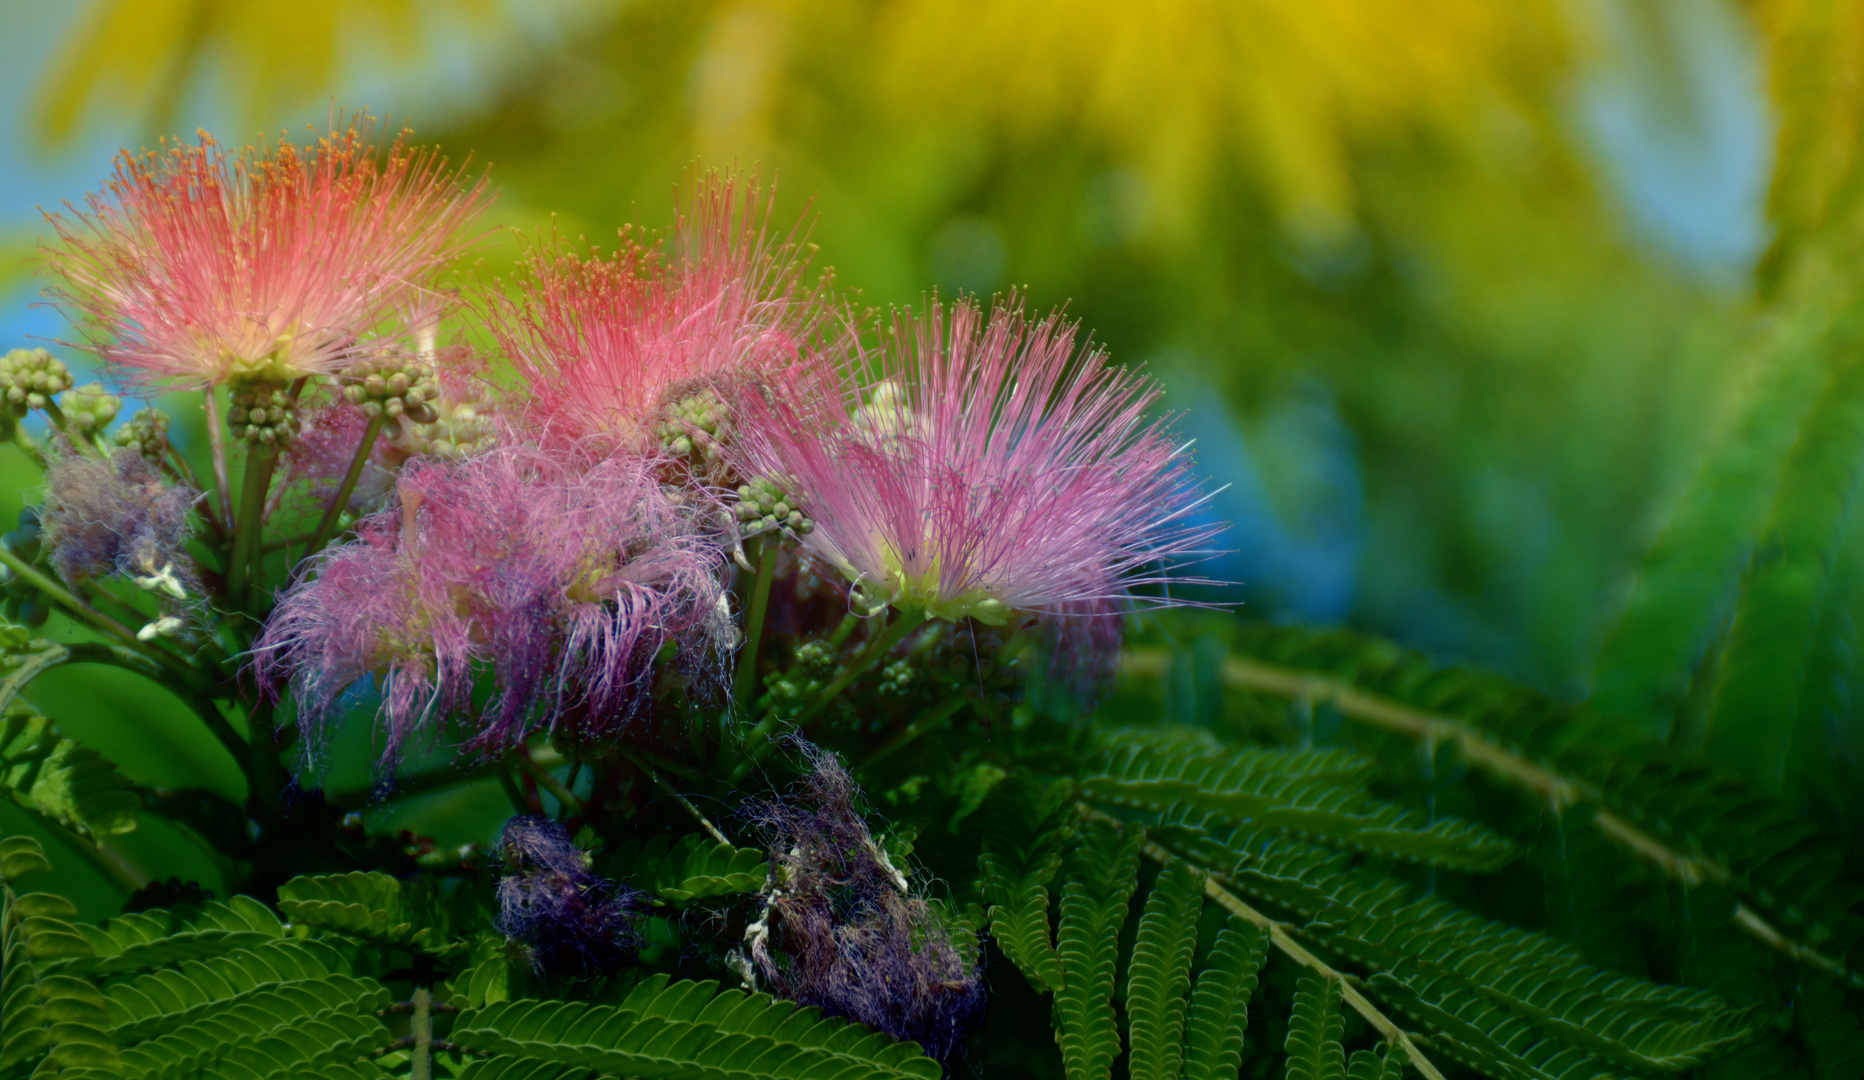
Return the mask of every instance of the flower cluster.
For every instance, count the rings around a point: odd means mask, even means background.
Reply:
[[[248,150],[231,155],[204,133],[195,145],[174,144],[159,152],[123,153],[105,193],[91,197],[85,210],[48,215],[60,241],[47,260],[63,279],[60,298],[89,318],[100,334],[94,350],[126,380],[144,386],[170,381],[189,387],[259,379],[278,383],[336,372],[382,351],[374,335],[430,286],[437,270],[463,250],[463,235],[487,200],[484,184],[468,184],[432,152],[411,150],[400,137],[383,149],[367,117],[333,131],[306,151],[282,139],[270,151]]]
[[[1072,324],[964,300],[876,330],[811,269],[803,231],[771,228],[772,195],[752,181],[710,175],[687,188],[667,238],[624,229],[613,253],[552,238],[531,249],[516,280],[468,293],[447,276],[488,196],[484,185],[358,116],[313,143],[228,152],[211,139],[121,158],[106,191],[52,219],[54,294],[91,332],[89,346],[131,391],[196,391],[207,438],[151,408],[118,425],[122,400],[40,349],[0,357],[0,432],[47,467],[47,501],[2,540],[8,617],[44,622],[46,598],[178,679],[208,708],[230,687],[251,687],[252,835],[282,835],[268,755],[267,720],[295,722],[301,776],[328,771],[331,726],[352,704],[374,707],[385,785],[417,742],[457,744],[517,810],[496,844],[496,928],[548,978],[620,978],[623,965],[665,966],[669,941],[709,917],[742,947],[712,957],[765,989],[954,1058],[983,1013],[978,936],[904,872],[867,823],[858,786],[839,758],[802,740],[883,740],[861,752],[868,769],[914,741],[969,738],[967,705],[987,724],[999,698],[1046,712],[1049,687],[1074,704],[1100,694],[1133,607],[1170,603],[1176,565],[1206,549],[1189,459],[1154,415],[1154,384],[1077,345]],[[663,910],[649,921],[645,895],[594,873],[565,823],[618,861],[683,809],[714,843],[682,843],[679,868],[642,855]],[[712,784],[705,800],[742,809],[769,849],[767,879],[679,787]],[[747,799],[738,788],[782,745],[799,746],[807,775],[789,794]],[[470,845],[418,868],[475,874]],[[70,587],[58,592],[29,567],[44,557]],[[887,795],[917,800],[922,774]],[[481,324],[442,343],[450,319]]]
[[[960,947],[946,919],[910,882],[872,835],[861,812],[854,780],[832,754],[801,744],[810,772],[788,798],[759,804],[750,811],[765,833],[772,867],[762,917],[747,930],[746,945],[757,974],[781,995],[866,1024],[898,1038],[917,1041],[932,1058],[949,1059],[982,1013],[983,989],[976,947]]]
[[[888,606],[929,617],[1001,625],[1022,614],[1082,622],[1128,600],[1133,587],[1166,584],[1171,563],[1202,553],[1214,530],[1190,521],[1198,500],[1186,457],[1147,413],[1157,393],[1142,377],[1109,366],[1103,352],[1076,350],[1073,327],[1054,317],[1031,323],[1013,301],[986,315],[972,302],[960,301],[947,317],[936,302],[924,319],[900,318],[875,355],[844,367],[841,394],[820,395],[783,387],[743,399],[741,471],[783,478],[788,503],[814,525],[800,540],[805,548],[846,576],[876,608]],[[1095,630],[1076,639],[1083,643],[1105,635]]]
[[[47,495],[40,519],[56,572],[69,583],[118,573],[144,587],[181,601],[199,590],[190,559],[181,549],[190,532],[187,511],[197,493],[185,487],[166,483],[157,468],[136,449],[123,448],[107,459],[73,450],[55,454],[47,469]]]
[[[636,946],[634,922],[647,903],[643,894],[594,874],[561,823],[534,814],[512,818],[504,827],[497,849],[508,872],[497,885],[499,931],[526,946],[537,969],[545,975],[599,975],[612,973],[626,961]]]
[[[494,303],[489,326],[526,381],[525,413],[538,433],[569,441],[596,438],[615,448],[639,452],[691,436],[682,453],[717,439],[715,399],[732,400],[750,386],[781,383],[824,389],[821,341],[843,322],[823,283],[809,283],[803,247],[796,236],[780,238],[768,229],[769,204],[754,185],[708,177],[688,195],[670,250],[648,245],[633,230],[622,230],[619,249],[610,258],[557,243],[540,248],[530,259],[532,285],[521,299]]]
[[[269,683],[290,680],[303,724],[314,729],[333,714],[346,688],[368,675],[380,678],[388,761],[395,759],[408,735],[427,719],[477,716],[474,745],[489,752],[509,747],[538,725],[564,725],[568,734],[594,739],[625,727],[639,712],[657,655],[671,643],[691,678],[702,683],[721,671],[731,635],[719,573],[722,555],[687,508],[675,503],[641,459],[566,460],[534,447],[508,446],[458,461],[413,458],[399,473],[389,505],[358,523],[358,539],[328,551],[312,575],[282,596],[255,648],[261,678]],[[491,669],[496,687],[490,700],[474,706],[473,683],[482,669]]]

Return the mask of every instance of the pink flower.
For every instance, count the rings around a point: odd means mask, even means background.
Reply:
[[[851,385],[846,402],[780,394],[768,403],[754,394],[743,401],[744,473],[782,484],[814,527],[799,539],[807,549],[842,572],[871,601],[935,617],[1003,624],[1019,612],[1087,621],[1081,641],[1106,637],[1097,624],[1128,601],[1131,587],[1166,583],[1169,562],[1201,554],[1215,530],[1188,522],[1198,497],[1186,456],[1145,413],[1159,393],[1146,378],[1110,366],[1100,351],[1076,352],[1074,327],[1053,316],[1031,325],[1013,301],[985,318],[973,303],[962,300],[951,309],[949,328],[937,303],[927,319],[898,322],[867,370],[849,371],[849,380],[870,379],[865,398]]]
[[[360,523],[358,539],[326,553],[316,575],[284,594],[255,647],[257,673],[267,687],[290,681],[306,729],[313,731],[335,713],[345,689],[368,675],[380,677],[387,760],[392,763],[408,736],[431,721],[462,717],[474,731],[473,748],[492,753],[515,744],[539,724],[554,726],[573,715],[576,736],[598,736],[625,726],[642,712],[656,655],[672,642],[688,674],[702,681],[722,672],[732,631],[722,603],[721,552],[650,477],[647,463],[625,457],[573,467],[534,448],[507,446],[454,463],[415,458],[403,470],[391,505]],[[489,667],[495,677],[492,699],[473,707],[474,676]]]
[[[470,184],[433,152],[409,149],[402,135],[381,152],[372,121],[364,115],[303,151],[282,139],[269,153],[249,148],[232,156],[203,132],[198,145],[171,145],[160,153],[122,154],[106,190],[87,199],[88,210],[47,215],[61,242],[46,258],[65,281],[56,294],[88,317],[105,339],[94,348],[121,375],[144,386],[171,380],[194,387],[246,379],[280,381],[334,372],[384,349],[371,335],[390,331],[400,309],[415,306],[442,266],[466,249],[462,234],[487,202],[485,183]]]
[[[529,386],[531,427],[572,443],[594,437],[635,450],[653,449],[652,440],[679,397],[708,391],[726,395],[740,382],[789,382],[824,387],[829,376],[814,345],[834,319],[824,286],[805,282],[806,257],[796,233],[779,239],[767,229],[770,204],[754,184],[709,175],[685,199],[670,252],[644,245],[626,228],[614,256],[583,255],[557,242],[533,252],[530,262],[535,282],[518,301],[495,301],[490,328]]]

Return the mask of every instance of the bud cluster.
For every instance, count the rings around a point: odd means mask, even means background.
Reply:
[[[416,424],[432,424],[440,418],[434,404],[440,397],[440,389],[432,364],[420,360],[382,359],[358,364],[344,373],[342,393],[346,401],[361,408],[371,420],[384,416],[406,429]]]
[[[166,413],[154,408],[144,408],[136,413],[114,433],[114,441],[120,447],[136,449],[146,460],[159,463],[166,449],[170,419]]]
[[[299,426],[298,411],[283,386],[265,382],[253,382],[234,389],[233,404],[227,419],[236,436],[256,444],[283,446],[291,442]]]
[[[707,390],[674,402],[657,428],[663,449],[676,456],[696,458],[695,464],[711,465],[719,460],[722,448],[718,438],[723,424],[723,407],[716,396]]]
[[[783,528],[800,536],[809,534],[814,528],[814,523],[797,509],[784,489],[768,479],[757,478],[738,488],[739,501],[735,509],[742,534],[751,535]]]
[[[44,348],[11,350],[0,362],[0,391],[4,392],[7,409],[15,417],[24,417],[31,409],[44,409],[53,397],[71,388],[73,380],[67,367]]]
[[[451,407],[440,406],[438,418],[430,423],[421,423],[410,433],[407,442],[412,452],[450,459],[460,459],[488,449],[495,445],[495,431],[488,406],[481,402],[464,402]]]
[[[100,383],[91,383],[77,388],[65,395],[60,405],[72,435],[99,435],[118,415],[122,404],[121,397],[109,394]]]
[[[883,695],[899,697],[907,696],[921,677],[912,657],[902,658],[887,665],[882,669],[878,691]]]

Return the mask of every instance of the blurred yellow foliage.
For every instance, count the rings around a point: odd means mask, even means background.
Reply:
[[[799,56],[828,46],[842,53],[844,76],[869,84],[855,95],[892,114],[905,129],[984,125],[1017,139],[1083,133],[1147,181],[1154,225],[1179,235],[1191,228],[1215,169],[1228,160],[1259,178],[1261,190],[1298,239],[1325,245],[1344,235],[1356,216],[1352,156],[1362,141],[1419,133],[1458,143],[1502,113],[1539,110],[1570,52],[1562,5],[1555,0],[1311,0],[1294,6],[1277,0],[1076,0],[890,0],[740,0],[716,4],[698,26],[690,106],[694,149],[704,157],[761,156],[799,85]],[[98,104],[141,110],[154,130],[164,129],[195,73],[211,58],[225,61],[226,89],[244,103],[255,127],[331,92],[346,49],[366,41],[402,57],[420,48],[422,15],[465,22],[482,34],[502,32],[494,0],[99,0],[48,72],[38,106],[38,126],[52,140],[67,137]]]
[[[900,0],[882,19],[889,96],[929,119],[954,107],[1023,137],[1083,128],[1147,176],[1163,226],[1174,231],[1188,228],[1219,155],[1233,151],[1260,180],[1264,193],[1300,239],[1330,243],[1346,230],[1356,215],[1350,156],[1360,139],[1423,132],[1455,139],[1497,111],[1526,105],[1566,63],[1568,48],[1560,4],[1545,0],[1498,4],[1485,0],[1161,0],[1142,4],[1111,0]]]
[[[1859,222],[1841,222],[1857,212],[1864,138],[1864,4],[1854,0],[1753,0],[1750,6],[1766,47],[1770,89],[1779,126],[1769,210],[1777,231],[1770,261],[1776,271],[1787,254],[1811,233],[1829,224],[1850,224],[1848,239],[1854,240]]]
[[[402,59],[419,56],[421,16],[430,10],[437,16],[489,27],[494,0],[96,0],[46,71],[35,105],[35,125],[42,138],[55,143],[70,138],[97,107],[142,119],[153,132],[167,131],[186,92],[207,62],[221,62],[230,99],[242,102],[247,127],[273,127],[282,112],[329,94],[346,47],[361,39]]]

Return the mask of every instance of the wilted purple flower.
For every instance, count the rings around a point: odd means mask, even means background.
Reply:
[[[504,828],[497,850],[509,872],[497,885],[500,912],[495,923],[501,933],[528,946],[537,968],[549,975],[608,975],[625,963],[638,945],[633,923],[645,905],[644,894],[591,873],[563,824],[542,816],[514,817]]]
[[[814,526],[800,542],[843,573],[873,603],[952,620],[968,617],[996,626],[1027,615],[1056,619],[1097,618],[1128,605],[1130,588],[1167,582],[1166,562],[1202,553],[1215,530],[1190,520],[1199,498],[1186,456],[1146,414],[1158,392],[1147,379],[1108,365],[1104,352],[1076,350],[1074,327],[1053,316],[1032,325],[1014,301],[985,316],[971,301],[959,301],[946,316],[935,303],[927,319],[899,321],[870,364],[849,371],[846,403],[776,390],[768,400],[752,396],[743,402],[744,475],[769,476],[791,493]]]
[[[198,493],[186,486],[167,483],[158,468],[133,448],[118,449],[108,460],[77,452],[55,453],[47,470],[47,493],[41,519],[55,571],[68,582],[120,573],[145,588],[178,601],[200,590],[182,546],[189,534],[186,512]]]
[[[392,763],[406,737],[425,722],[448,716],[471,717],[475,748],[493,752],[516,743],[538,724],[556,724],[574,709],[577,736],[601,736],[638,716],[659,650],[674,642],[685,670],[696,679],[714,678],[722,669],[732,628],[722,602],[721,549],[653,479],[647,463],[627,457],[576,462],[529,447],[503,447],[455,463],[416,458],[403,469],[390,505],[360,522],[358,539],[327,552],[314,575],[284,595],[255,647],[259,677],[269,687],[290,679],[302,724],[313,729],[331,715],[346,688],[367,675],[381,676],[387,760]],[[472,703],[475,674],[484,667],[495,675],[494,693],[480,708]]]
[[[959,949],[940,913],[911,887],[870,833],[857,803],[859,791],[836,757],[805,743],[801,745],[812,771],[788,799],[756,805],[751,812],[766,832],[772,872],[763,915],[746,933],[747,946],[758,973],[783,996],[865,1024],[900,1039],[917,1041],[932,1058],[947,1059],[982,1015],[984,997],[976,952]]]

